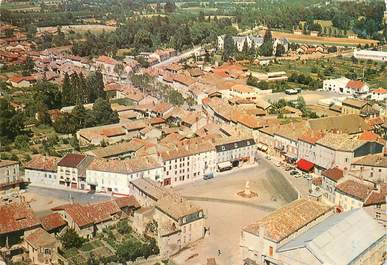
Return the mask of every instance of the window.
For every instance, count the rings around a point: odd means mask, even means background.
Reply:
[[[271,245],[269,248],[269,256],[272,257],[273,255],[273,248]]]

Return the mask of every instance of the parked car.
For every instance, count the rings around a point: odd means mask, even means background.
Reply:
[[[308,180],[312,180],[313,177],[309,174],[304,174],[303,177]]]
[[[276,167],[280,167],[281,166],[281,162],[278,161],[274,163]]]
[[[292,170],[290,173],[290,175],[296,175],[300,173],[296,170]]]
[[[271,158],[268,154],[266,157],[267,160],[271,160]]]
[[[203,176],[204,181],[205,180],[208,180],[214,178],[214,176],[211,172],[210,174],[207,174]]]

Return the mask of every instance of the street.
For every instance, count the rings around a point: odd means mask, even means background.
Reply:
[[[166,60],[156,64],[150,67],[151,68],[155,68],[165,66],[179,61],[190,57],[201,49],[201,46],[197,47],[195,47],[176,56],[170,58]]]

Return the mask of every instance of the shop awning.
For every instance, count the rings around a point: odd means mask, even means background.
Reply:
[[[303,159],[300,159],[297,163],[297,168],[298,168],[303,171],[309,172],[313,169],[314,165],[315,164],[311,162]]]

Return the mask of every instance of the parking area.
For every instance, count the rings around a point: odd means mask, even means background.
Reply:
[[[50,209],[59,205],[72,202],[85,203],[100,201],[109,199],[110,196],[102,194],[92,194],[81,191],[62,190],[58,189],[52,189],[43,187],[33,186],[28,186],[27,192],[23,193],[23,196],[26,201],[29,202],[33,210],[39,215],[43,215],[52,211]]]
[[[274,102],[279,100],[280,99],[284,99],[288,101],[295,100],[300,96],[302,96],[307,104],[310,105],[314,105],[318,104],[319,100],[324,99],[331,98],[335,96],[337,97],[337,94],[331,93],[333,92],[321,91],[310,91],[306,90],[294,95],[288,95],[283,92],[279,93],[275,93],[264,95],[261,96],[263,100]]]
[[[178,264],[206,264],[207,257],[215,257],[218,264],[231,265],[241,264],[241,259],[239,251],[239,240],[241,228],[258,220],[280,207],[297,198],[297,194],[285,178],[282,171],[262,157],[258,157],[257,165],[244,168],[239,168],[232,171],[222,173],[214,178],[209,180],[202,180],[191,184],[178,187],[177,190],[188,199],[201,206],[205,211],[208,217],[207,224],[210,229],[210,234],[190,248],[182,252],[173,259]],[[249,198],[240,197],[237,193],[244,190],[247,180],[251,191],[257,193],[257,197]],[[220,249],[221,254],[217,253]]]

